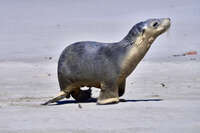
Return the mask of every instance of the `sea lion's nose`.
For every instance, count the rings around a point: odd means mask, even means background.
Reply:
[[[169,17],[167,18],[161,18],[162,21],[169,21],[170,23],[171,19]]]
[[[162,18],[160,19],[161,23],[161,26],[165,29],[167,30],[171,25],[171,19],[169,18]]]
[[[167,29],[171,26],[171,19],[170,18],[166,18],[162,20],[164,21],[162,22],[164,27]]]

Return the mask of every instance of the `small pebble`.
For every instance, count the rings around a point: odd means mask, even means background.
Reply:
[[[81,104],[78,103],[78,107],[81,109],[82,108]]]
[[[159,84],[163,87],[167,86],[163,83],[161,83]]]
[[[196,58],[190,58],[190,60],[196,60]]]

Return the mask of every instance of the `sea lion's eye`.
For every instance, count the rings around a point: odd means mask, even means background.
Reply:
[[[159,23],[157,22],[155,22],[151,25],[155,28],[157,28],[159,25]]]

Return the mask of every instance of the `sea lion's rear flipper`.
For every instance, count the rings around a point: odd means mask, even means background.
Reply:
[[[126,79],[119,85],[118,94],[119,92],[119,97],[123,96],[124,92],[125,92],[126,80]]]
[[[43,105],[48,105],[48,104],[56,102],[66,97],[68,96],[66,95],[70,95],[69,94],[63,91],[61,91],[57,96],[44,103],[40,104]]]
[[[73,89],[76,91],[72,91],[71,95],[76,101],[80,102],[84,102],[88,101],[91,97],[91,87],[87,90],[80,90],[80,88]]]

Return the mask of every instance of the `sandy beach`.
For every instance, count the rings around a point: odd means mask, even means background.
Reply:
[[[145,1],[136,1],[128,0],[124,1],[106,0],[99,1],[95,0],[75,1],[67,0],[37,1],[31,0],[27,1],[23,0],[15,1],[8,0],[6,1],[0,1],[0,14],[1,18],[0,25],[0,91],[0,132],[5,133],[33,133],[37,132],[44,133],[106,133],[167,133],[171,132],[176,133],[199,133],[200,129],[200,42],[198,26],[200,28],[200,2],[196,0],[190,1],[185,0],[179,1],[166,0],[161,2],[157,0],[147,2]],[[57,62],[60,54],[65,47],[74,42],[87,40],[105,42],[115,42],[121,40],[128,32],[134,24],[147,19],[155,18],[170,17],[172,21],[171,30],[159,37],[158,37],[145,57],[132,74],[128,77],[125,95],[120,98],[121,102],[117,104],[100,106],[94,101],[79,104],[73,99],[66,99],[56,104],[49,106],[41,106],[40,104],[56,95],[59,91],[59,87],[57,79]],[[99,93],[98,89],[93,88],[92,92],[94,97],[97,97]]]

